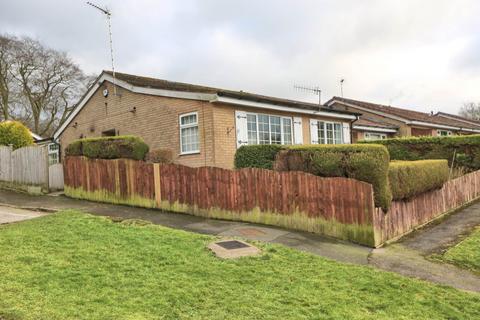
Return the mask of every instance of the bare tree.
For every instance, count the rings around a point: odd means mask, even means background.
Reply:
[[[87,77],[77,65],[64,53],[46,47],[38,41],[27,37],[19,38],[0,35],[0,121],[10,118],[20,120],[27,124],[32,131],[40,135],[49,135],[64,122],[73,109],[75,104],[84,92],[91,81],[91,77]]]
[[[480,103],[468,102],[469,103],[464,103],[459,112],[460,115],[467,118],[475,120],[480,120]]]
[[[15,83],[13,73],[15,62],[15,53],[18,43],[17,39],[13,37],[5,36],[0,35],[0,121],[8,120],[13,112],[12,100],[14,95],[14,91]]]
[[[16,53],[16,60],[17,62],[15,76],[18,82],[20,83],[25,104],[25,115],[27,120],[31,123],[32,131],[40,135],[48,134],[64,122],[72,110],[76,102],[86,89],[88,79],[80,69],[64,52],[60,52],[44,47],[40,42],[27,38],[22,38],[20,49]]]

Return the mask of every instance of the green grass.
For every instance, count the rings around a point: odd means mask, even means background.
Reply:
[[[448,250],[442,255],[436,255],[433,259],[439,259],[446,262],[456,265],[463,268],[471,270],[477,273],[480,273],[480,227],[478,227],[469,236],[459,243]]]
[[[420,319],[480,319],[480,295],[439,286],[366,267],[339,263],[277,245],[259,245],[264,251],[263,256],[229,260],[216,259],[205,247],[214,237],[185,232],[152,225],[117,223],[105,218],[70,211],[29,221],[0,227],[0,318],[11,319]]]

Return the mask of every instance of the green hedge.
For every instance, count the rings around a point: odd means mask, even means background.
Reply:
[[[143,160],[149,149],[148,145],[140,138],[135,136],[116,136],[114,137],[89,138],[73,141],[65,150],[67,156],[85,156],[89,158],[108,159],[128,158],[138,160]]]
[[[369,183],[373,185],[375,201],[375,205],[387,210],[391,204],[392,197],[388,182],[389,153],[385,147],[378,145],[364,145],[352,144],[350,145],[325,145],[293,146],[280,151],[277,155],[274,165],[274,170],[285,171],[305,171],[319,176],[328,177],[346,177],[351,178]]]
[[[389,168],[389,176],[390,186],[394,201],[395,200],[406,199],[421,193],[431,190],[439,188],[448,180],[449,173],[449,169],[447,160],[420,160],[418,161],[391,161]]]
[[[285,148],[285,146],[272,144],[273,145],[259,145],[241,146],[236,152],[234,162],[235,168],[256,167],[254,168],[272,169],[274,161],[276,156],[279,151]]]
[[[390,154],[391,160],[412,160],[441,159],[447,159],[450,165],[455,154],[454,167],[464,167],[469,171],[480,170],[480,135],[468,135],[466,136],[436,137],[419,137],[397,138],[374,141],[361,141],[361,143],[368,143],[381,144],[386,146]]]
[[[0,123],[0,145],[12,145],[14,150],[23,147],[29,146],[35,144],[31,134],[29,130],[26,126],[21,123],[17,121],[5,121]]]

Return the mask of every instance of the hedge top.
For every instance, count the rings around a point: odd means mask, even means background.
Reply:
[[[89,158],[109,159],[126,158],[138,160],[143,160],[149,149],[148,145],[140,138],[135,136],[116,136],[112,137],[108,137],[88,138],[76,140],[69,145],[66,149],[66,156],[85,156]]]
[[[369,141],[363,140],[357,143],[364,144],[380,144],[384,145],[395,144],[423,144],[427,143],[431,144],[456,145],[456,144],[471,145],[480,145],[480,134],[473,135],[449,136],[431,136],[409,137],[401,137],[378,140]]]
[[[16,121],[5,121],[0,123],[0,145],[12,145],[14,149],[29,146],[34,144],[34,141],[30,131],[27,127],[20,122]]]

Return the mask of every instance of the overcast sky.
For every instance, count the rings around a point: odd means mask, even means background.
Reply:
[[[116,65],[117,71],[166,79],[310,101],[317,101],[315,96],[297,92],[293,88],[294,84],[318,86],[323,90],[323,101],[340,94],[339,80],[345,78],[344,97],[405,107],[428,112],[432,110],[456,113],[465,101],[480,101],[480,0],[443,1],[439,0],[314,0],[308,1],[288,0],[195,0],[91,0],[101,5],[107,5],[114,15],[112,19]],[[54,48],[65,51],[87,72],[98,74],[103,69],[110,69],[106,18],[80,0],[0,0],[0,33],[31,36]]]

